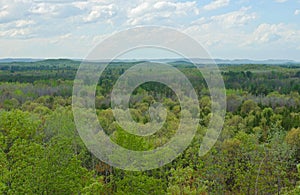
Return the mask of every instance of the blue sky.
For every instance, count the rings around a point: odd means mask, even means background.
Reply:
[[[0,58],[17,57],[40,58],[83,58],[102,40],[121,30],[143,25],[158,25],[169,26],[189,35],[198,41],[206,48],[213,58],[236,59],[246,58],[251,59],[288,59],[300,61],[300,0],[264,0],[260,1],[240,0],[212,0],[195,1],[181,0],[131,0],[125,1],[101,0],[0,0]]]

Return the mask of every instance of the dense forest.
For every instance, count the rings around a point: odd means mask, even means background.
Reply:
[[[79,61],[61,59],[59,60],[46,60],[35,62],[20,62],[0,63],[0,194],[169,194],[251,194],[300,194],[300,65],[294,64],[273,65],[253,64],[229,65],[219,64],[226,88],[227,100],[227,109],[224,127],[214,147],[205,156],[199,156],[198,151],[211,116],[211,105],[210,94],[204,79],[194,66],[187,64],[173,63],[174,66],[189,78],[199,97],[200,117],[197,133],[189,147],[177,158],[170,163],[160,168],[141,172],[120,170],[102,162],[89,152],[77,132],[72,111],[72,99],[73,81],[80,63]],[[130,134],[120,128],[116,122],[110,105],[111,91],[118,78],[129,68],[139,62],[114,62],[107,67],[99,80],[96,92],[95,103],[98,119],[108,136],[116,143],[131,150],[152,150],[167,142],[177,130],[181,110],[177,97],[171,89],[164,85],[153,82],[148,82],[136,88],[130,99],[130,110],[134,120],[138,123],[145,124],[151,119],[147,108],[154,102],[162,102],[167,109],[167,121],[160,131],[150,136],[143,137]]]

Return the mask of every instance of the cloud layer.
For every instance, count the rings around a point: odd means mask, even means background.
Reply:
[[[120,2],[115,0],[2,0],[0,4],[0,57],[64,57],[83,58],[99,41],[117,31],[140,25],[162,25],[174,27],[190,35],[204,45],[215,57],[238,58],[248,57],[250,51],[250,57],[257,58],[274,58],[279,57],[300,60],[295,53],[299,52],[300,38],[299,17],[300,11],[294,7],[300,7],[300,3],[283,0],[276,0],[265,5],[257,5],[248,1],[213,0],[207,1],[151,0],[133,0]],[[290,10],[290,14],[285,12],[285,21],[279,20],[275,14],[268,14],[259,8],[263,6],[275,6],[279,3],[286,6],[285,10]],[[258,48],[269,51],[264,57]],[[283,13],[277,6],[273,13]],[[282,53],[283,48],[286,52],[284,57]]]

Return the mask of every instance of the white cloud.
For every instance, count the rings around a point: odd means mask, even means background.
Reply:
[[[57,10],[57,6],[54,4],[43,3],[39,3],[39,4],[34,5],[30,10],[31,13],[38,14],[47,14],[51,13],[52,14]]]
[[[1,0],[0,3],[0,23],[4,23],[12,21],[17,19],[24,18],[25,18],[27,14],[27,10],[30,8],[31,4],[29,1],[23,0]]]
[[[236,9],[236,6],[251,6],[252,1],[244,0],[232,3],[228,0],[213,0],[201,7],[199,1],[191,0],[131,0],[127,1],[107,0],[0,0],[0,43],[5,46],[0,49],[0,55],[5,56],[11,48],[11,54],[16,55],[22,53],[35,56],[42,55],[54,56],[67,55],[75,57],[80,57],[85,55],[83,47],[88,50],[105,37],[109,36],[113,32],[139,25],[165,25],[178,28],[187,33],[213,51],[230,52],[234,54],[245,48],[249,49],[248,55],[253,51],[262,48],[268,49],[279,48],[292,48],[289,53],[294,52],[300,43],[299,25],[291,25],[294,19],[288,20],[282,19],[284,23],[268,24],[259,19],[267,14],[272,17],[271,13],[260,14],[260,10],[255,10],[257,6]],[[210,10],[217,10],[218,15],[212,16]],[[264,5],[274,4],[275,0],[272,1],[265,1]],[[294,15],[300,15],[300,10],[296,9]],[[276,0],[280,4],[288,0]],[[227,5],[230,10],[236,10],[228,12]],[[275,12],[281,12],[276,8]]]
[[[261,44],[279,44],[291,47],[298,45],[300,41],[300,30],[295,29],[295,27],[293,26],[282,23],[276,24],[272,24],[264,23],[259,25],[249,37],[249,39],[246,43],[246,45]]]
[[[287,0],[275,0],[275,2],[282,3],[289,1]]]
[[[8,14],[9,16],[8,7],[7,5],[6,5],[2,7],[1,6],[0,13],[0,19],[3,18],[5,18]]]
[[[74,16],[82,14],[82,10],[71,3],[49,3],[41,2],[43,3],[39,3],[33,4],[29,10],[30,14],[35,14],[39,16],[37,17],[48,18],[60,18],[64,19],[68,17],[74,17]]]
[[[221,8],[226,6],[229,5],[230,0],[215,0],[209,4],[208,4],[203,7],[203,9],[208,10],[213,10]]]
[[[280,39],[281,38],[281,34],[280,32],[284,26],[282,25],[284,24],[267,24],[263,23],[265,24],[260,24],[254,32],[253,34],[253,38],[256,43],[265,43],[273,41],[276,41]]]
[[[18,27],[23,27],[35,24],[35,21],[31,20],[18,20],[15,22],[15,26]]]
[[[11,29],[4,31],[0,31],[0,37],[16,38],[21,38],[23,37],[31,34],[31,30],[28,28],[22,28],[20,29]]]
[[[104,20],[110,18],[115,15],[118,9],[118,7],[113,4],[108,4],[110,5],[105,5],[93,6],[91,9],[91,10],[88,15],[83,18],[84,21],[87,22],[93,22],[99,20]]]
[[[7,22],[3,23],[0,23],[0,38],[17,38],[21,39],[25,38],[29,38],[33,36],[32,33],[32,26],[35,25],[35,21],[31,20],[16,20],[14,21]]]
[[[202,18],[195,24],[183,31],[188,34],[200,42],[211,54],[215,58],[258,58],[262,59],[275,58],[288,58],[300,60],[297,53],[299,53],[300,34],[300,30],[297,25],[288,25],[283,23],[275,24],[270,24],[264,23],[259,25],[253,29],[245,31],[243,27],[239,26],[236,28],[224,28],[217,23],[212,22],[207,22],[207,19]]]
[[[81,29],[81,33],[94,34],[98,28],[98,35],[102,29],[109,28],[126,28],[137,25],[147,24],[180,25],[185,25],[185,22],[198,15],[199,11],[196,1],[179,2],[176,0],[148,0],[144,1],[138,0],[131,0],[127,2],[123,1],[122,6],[118,6],[119,3],[115,0],[82,0],[74,1],[68,0],[64,1],[52,0],[2,0],[0,3],[0,24],[7,24],[5,28],[1,28],[0,31],[6,31],[10,29],[25,27],[30,27],[35,36],[48,36],[63,34]],[[92,27],[95,32],[91,33],[85,28],[90,28],[90,24],[97,24],[99,27]],[[2,37],[9,34],[2,32]]]
[[[82,10],[86,9],[88,7],[89,3],[85,1],[80,1],[76,2],[72,2],[72,5]]]
[[[250,9],[250,7],[244,7],[240,9],[241,10],[230,12],[225,14],[214,16],[211,17],[211,21],[212,20],[227,28],[229,27],[233,27],[245,25],[249,22],[254,20],[257,18],[257,14],[253,12],[252,13],[248,13],[248,12]]]
[[[187,17],[191,17],[199,14],[199,9],[195,1],[187,2],[160,1],[154,0],[149,0],[137,5],[137,6],[127,8],[127,18],[128,16],[127,25],[153,24],[165,21],[175,23],[186,18]]]
[[[250,12],[251,7],[242,7],[241,9],[223,14],[213,16],[209,17],[202,17],[199,19],[191,23],[191,25],[194,25],[201,26],[202,29],[206,29],[207,31],[211,31],[212,33],[216,31],[234,28],[241,28],[250,22],[256,20],[258,15],[254,12]]]
[[[207,18],[203,17],[193,22],[190,27],[189,27],[184,31],[201,42],[205,46],[209,48],[223,47],[227,47],[229,45],[233,45],[237,46],[244,42],[245,42],[247,35],[244,29],[246,25],[257,19],[257,15],[255,12],[251,12],[249,7],[245,8],[241,8],[241,9],[224,14],[212,16]]]

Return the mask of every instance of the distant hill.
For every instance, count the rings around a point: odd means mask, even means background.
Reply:
[[[243,64],[264,64],[269,65],[296,64],[300,64],[300,62],[297,62],[293,60],[287,60],[283,59],[283,60],[279,59],[279,60],[275,59],[261,60],[239,59],[230,60],[228,59],[214,59],[215,63],[218,64],[234,65]],[[190,64],[189,60],[182,58],[179,58],[175,59],[115,59],[114,62],[136,62],[147,61],[164,63],[181,64]],[[46,61],[50,62],[63,61],[75,61],[79,62],[83,60],[81,59],[45,59],[25,58],[3,58],[5,59],[0,59],[0,63],[22,62],[31,62]],[[198,64],[206,64],[211,63],[211,59],[200,59],[194,58],[193,61]],[[100,61],[95,60],[94,62],[106,62],[109,60],[98,60]]]
[[[215,59],[215,62],[218,64],[295,64],[298,62],[291,60],[278,60],[274,59],[262,60],[255,60],[243,59],[227,60],[219,59]]]
[[[292,60],[275,60],[271,59],[265,60],[259,60],[241,59],[236,59],[232,60],[224,59],[214,59],[214,62],[217,64],[237,65],[240,64],[267,64],[265,65],[271,64],[275,65],[288,64],[298,64],[300,63]],[[212,60],[210,59],[190,59],[193,60],[195,63],[200,64],[207,64],[212,62]],[[170,60],[168,61],[174,63],[185,62],[189,62],[188,60],[184,59],[178,59],[174,60]]]
[[[236,59],[232,60],[226,59],[213,59],[216,64],[238,65],[239,64],[264,64],[269,65],[273,64],[273,65],[292,64],[300,64],[300,62],[297,62],[293,60],[287,60],[283,59],[276,60],[278,59],[259,60],[241,59]],[[149,59],[151,60],[143,59],[134,59],[130,60],[126,59],[126,60],[119,59],[115,61],[122,61],[126,62],[131,61],[148,61],[164,63],[181,64],[179,63],[188,64],[191,62],[188,60],[183,58],[179,58],[177,59]],[[203,59],[193,58],[189,60],[191,60],[198,64],[207,64],[212,62],[212,60],[210,59]]]
[[[19,62],[34,62],[41,61],[44,59],[40,59],[26,58],[3,58],[5,59],[0,59],[0,63],[4,63]]]

